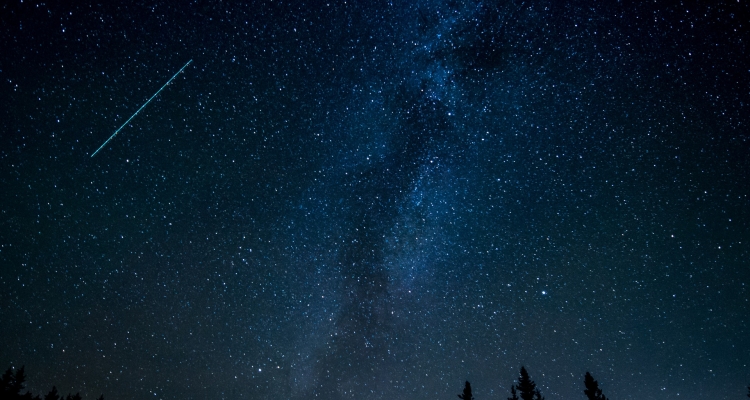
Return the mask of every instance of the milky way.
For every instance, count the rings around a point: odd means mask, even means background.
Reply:
[[[2,7],[0,193],[0,368],[26,366],[29,391],[44,395],[51,387],[111,399],[153,398],[426,399],[455,397],[469,380],[476,399],[505,399],[523,364],[547,399],[583,399],[583,376],[589,370],[611,399],[742,399],[750,382],[750,352],[744,344],[750,333],[750,236],[747,42],[746,3],[688,5],[529,1],[450,1],[404,2],[254,2],[248,5],[218,3],[67,6],[25,2]],[[89,155],[189,58],[191,63],[93,159]]]

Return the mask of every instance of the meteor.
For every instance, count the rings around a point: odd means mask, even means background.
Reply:
[[[170,84],[172,80],[186,68],[193,60],[190,60],[176,73],[150,98],[121,126],[91,155],[92,158],[114,138],[133,118],[155,98],[166,86]]]

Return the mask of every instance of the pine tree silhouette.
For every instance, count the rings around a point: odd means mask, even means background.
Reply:
[[[511,392],[512,396],[506,399],[509,400],[519,400],[517,396],[516,388],[514,384],[512,384],[511,387]]]
[[[11,394],[11,388],[13,385],[14,378],[11,367],[7,369],[0,380],[0,398],[4,399],[6,398],[10,398]]]
[[[8,368],[0,380],[0,399],[5,400],[40,400],[38,396],[34,397],[28,392],[22,395],[20,392],[25,388],[24,383],[26,379],[23,366],[14,373],[13,372],[12,367]]]
[[[525,368],[522,365],[520,372],[518,383],[515,387],[518,391],[521,400],[544,400],[544,398],[536,387],[536,384],[531,380],[529,375]]]
[[[55,386],[53,386],[51,390],[48,394],[45,395],[44,400],[60,400],[60,397],[57,390]]]
[[[471,387],[469,381],[465,381],[465,387],[463,391],[463,394],[459,394],[458,397],[463,400],[474,400],[474,397],[472,396]]]
[[[585,387],[584,394],[586,395],[588,400],[608,400],[603,394],[601,389],[599,388],[598,383],[592,376],[588,371],[585,375],[584,382]]]
[[[33,396],[29,391],[23,394],[19,393],[24,389],[24,383],[26,379],[24,368],[23,366],[14,373],[12,366],[4,373],[0,379],[0,400],[42,400],[39,395]],[[83,400],[78,392],[73,396],[70,394],[65,398],[59,395],[57,389],[54,385],[51,391],[44,396],[44,400]],[[103,394],[96,400],[103,400]]]
[[[0,391],[4,398],[15,398],[20,396],[20,391],[24,388],[23,383],[25,380],[24,368],[23,366],[14,373],[12,367],[9,367],[5,372],[2,377]]]

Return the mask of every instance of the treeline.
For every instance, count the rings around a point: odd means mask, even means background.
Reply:
[[[42,400],[39,395],[34,396],[29,392],[21,393],[25,388],[26,377],[23,366],[14,373],[12,367],[8,368],[2,376],[0,384],[0,400]],[[512,383],[510,390],[511,396],[506,400],[545,400],[536,384],[530,377],[526,369],[522,365],[517,383]],[[586,372],[584,378],[584,394],[588,400],[609,400],[604,395],[597,382],[590,373]],[[44,400],[83,400],[79,393],[73,395],[69,393],[66,397],[61,397],[54,385],[51,390],[44,396]],[[466,380],[463,392],[457,396],[462,400],[475,400],[472,393],[470,382]],[[103,394],[96,400],[104,400]],[[748,395],[750,399],[750,386],[748,386]]]
[[[0,383],[0,400],[42,400],[39,395],[34,396],[29,392],[21,393],[25,388],[24,382],[27,381],[23,366],[14,373],[12,367],[8,368],[2,376],[2,380]],[[51,390],[42,398],[45,400],[82,400],[80,393],[74,395],[68,394],[66,398],[59,394],[56,387],[54,385]],[[104,400],[103,394],[96,400]]]
[[[511,397],[508,397],[507,400],[545,400],[535,383],[530,377],[526,369],[522,365],[517,383],[512,383],[510,389]],[[604,395],[598,383],[589,372],[586,372],[584,378],[584,388],[583,392],[588,400],[609,400]],[[473,396],[470,383],[466,380],[464,389],[462,394],[458,394],[458,397],[463,400],[475,400]],[[750,386],[748,386],[748,392],[747,396],[750,397]]]
[[[522,366],[520,370],[520,375],[516,383],[511,384],[510,390],[511,396],[506,399],[508,400],[545,400],[536,384],[530,377],[526,369]],[[588,400],[608,400],[603,394],[597,382],[588,371],[584,378],[584,393]],[[475,400],[472,394],[470,382],[466,381],[463,393],[457,396],[463,400]]]

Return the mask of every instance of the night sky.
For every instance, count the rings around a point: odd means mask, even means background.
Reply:
[[[0,369],[25,365],[29,391],[43,395],[55,384],[61,392],[111,399],[454,399],[469,379],[477,400],[505,400],[522,364],[548,399],[583,399],[583,374],[589,370],[611,399],[744,399],[750,379],[750,10],[746,0],[666,2],[473,0],[359,1],[174,2],[113,5],[12,0],[0,6]],[[96,156],[90,155],[190,59],[191,63]]]

